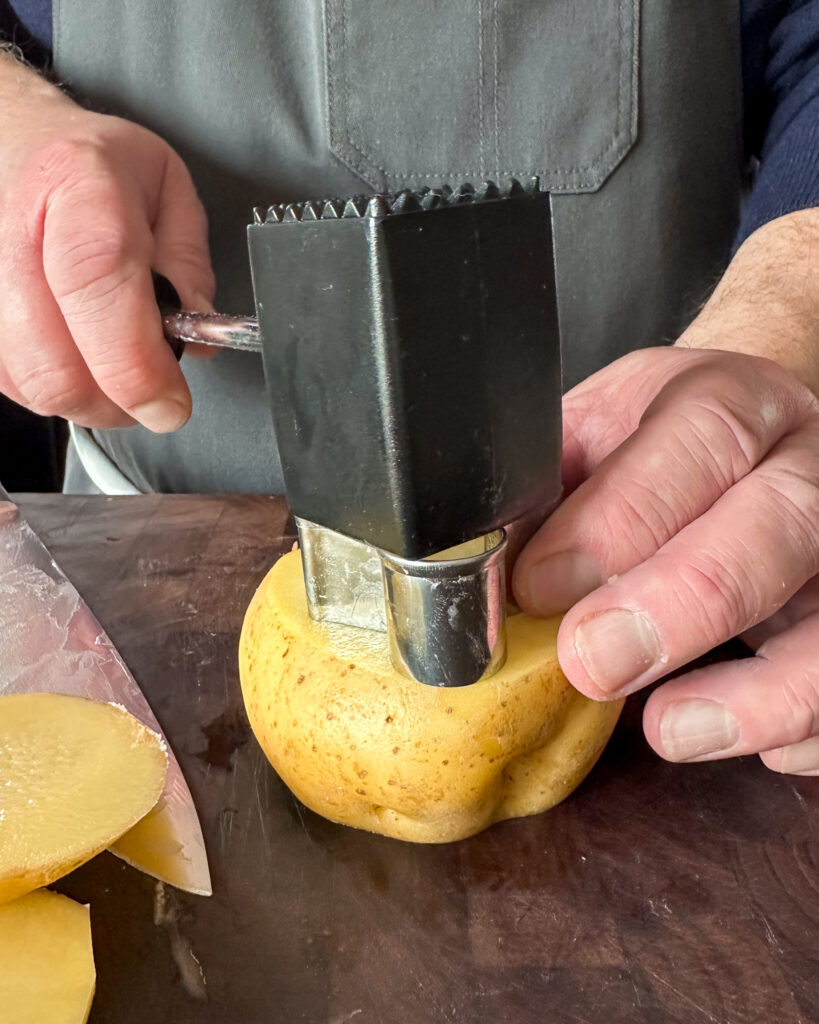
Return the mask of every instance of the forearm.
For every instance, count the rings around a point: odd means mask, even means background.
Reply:
[[[677,342],[680,347],[724,350],[766,357],[778,363],[819,395],[819,209],[805,209],[768,222],[752,234],[739,248],[709,300],[693,323]]]
[[[69,98],[34,69],[26,64],[15,47],[8,43],[0,41],[0,131],[20,118],[31,103],[54,101],[64,103],[69,109],[75,106]]]

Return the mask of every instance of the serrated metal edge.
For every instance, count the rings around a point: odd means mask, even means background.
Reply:
[[[532,177],[523,184],[513,177],[503,188],[491,180],[486,180],[475,186],[467,181],[453,188],[445,183],[436,189],[426,186],[418,190],[405,188],[395,193],[380,193],[356,196],[346,199],[333,198],[271,205],[267,210],[255,207],[253,214],[255,224],[347,219],[365,217],[379,219],[395,215],[422,212],[449,206],[453,207],[475,203],[494,202],[540,194],[539,177]]]
[[[366,210],[367,204],[367,197],[351,197],[345,202],[343,207],[342,218],[359,218],[363,216]]]

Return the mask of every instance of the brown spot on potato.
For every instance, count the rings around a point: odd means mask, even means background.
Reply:
[[[535,730],[520,729],[519,717],[549,711],[566,688],[552,655],[538,663],[542,629],[530,637],[523,629],[520,673],[516,673],[514,644],[500,686],[486,688],[486,699],[459,705],[459,724],[447,729],[440,720],[441,711],[454,718],[455,705],[443,705],[427,688],[418,688],[418,708],[412,703],[414,691],[370,656],[370,648],[362,652],[362,669],[338,659],[341,648],[330,650],[306,613],[300,559],[279,561],[271,578],[251,615],[241,654],[242,682],[251,719],[268,755],[298,782],[316,810],[354,825],[420,842],[450,841],[474,830],[473,816],[485,816],[487,798],[494,800],[496,782],[514,804],[516,787],[532,797],[526,807],[546,807],[562,794],[549,789],[554,765],[547,761],[530,770],[505,772],[505,762],[517,752],[518,735],[535,737]],[[396,776],[374,779],[373,799],[363,784],[369,773],[355,758],[358,734],[375,772],[383,765],[384,752],[392,752]],[[375,804],[385,785],[402,789],[402,811]],[[585,734],[609,732],[612,715],[591,717]],[[441,812],[452,802],[453,790],[464,813],[456,815]],[[272,695],[285,717],[273,726]],[[452,777],[435,769],[435,764],[458,769]],[[554,759],[563,774],[569,755]],[[577,758],[584,760],[583,743],[578,741]],[[523,616],[512,624],[511,634],[524,622]],[[378,728],[379,717],[383,725],[396,725],[387,732]],[[401,712],[386,712],[394,700]],[[435,808],[432,815],[424,817],[424,808]],[[316,715],[324,708],[324,726]],[[275,659],[289,660],[292,670]],[[302,693],[309,677],[310,693]],[[292,579],[281,576],[285,567]],[[354,682],[342,676],[356,674]]]

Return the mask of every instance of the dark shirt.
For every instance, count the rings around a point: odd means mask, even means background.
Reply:
[[[736,245],[764,223],[796,210],[819,206],[819,0],[741,0],[741,16],[744,100],[744,133],[747,159],[755,168],[753,184],[744,207]],[[0,36],[16,41],[34,63],[47,61],[52,41],[52,0],[0,0]]]

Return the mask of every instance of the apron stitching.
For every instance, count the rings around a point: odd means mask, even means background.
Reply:
[[[327,0],[323,0],[322,4],[323,26],[325,44],[323,58],[325,77],[325,90],[328,126],[328,134],[331,140],[335,132],[335,115],[334,92],[330,87],[332,54],[331,53],[333,45],[329,28],[330,19]]]
[[[498,0],[493,0],[494,57],[493,68],[493,93],[494,127],[494,153],[495,171],[500,177],[500,168],[501,164],[500,151],[498,90],[499,72],[499,35],[498,12]]]
[[[617,122],[618,126],[622,124],[622,112],[623,90],[625,71],[624,48],[623,25],[623,20],[624,6],[627,0],[619,0],[618,7],[618,43],[619,55],[618,78],[617,101]]]
[[[558,167],[497,170],[498,177],[524,177],[535,173],[547,179],[550,175],[575,176],[569,181],[549,188],[556,192],[593,186],[595,182],[586,176],[599,169],[617,148],[629,142],[631,124],[624,126],[622,122],[623,106],[624,47],[623,16],[627,2],[633,8],[637,7],[638,0],[618,0],[618,49],[619,57],[617,99],[617,123],[604,148],[593,161],[578,166]],[[445,170],[434,172],[390,169],[380,164],[377,157],[364,146],[363,142],[353,139],[347,113],[349,109],[349,74],[346,44],[348,32],[346,10],[348,0],[337,0],[341,16],[340,40],[343,51],[342,70],[344,97],[343,117],[344,125],[342,136],[349,147],[358,155],[359,159],[350,159],[351,167],[365,176],[378,172],[386,178],[437,179],[461,177],[468,178],[481,177],[484,170]],[[499,126],[498,96],[498,61],[496,56],[493,81],[494,93],[493,107],[496,125]],[[483,62],[483,34],[482,18],[479,27],[479,61],[482,72]],[[493,14],[496,33],[496,53],[498,45],[497,0],[493,0]],[[336,49],[332,31],[327,31],[328,51]],[[499,127],[495,135],[495,152],[499,163]],[[331,118],[331,129],[338,133],[334,112]],[[483,97],[479,94],[480,108],[483,112]],[[337,104],[328,104],[334,111]],[[633,96],[628,106],[633,108]],[[478,0],[481,8],[484,0]]]
[[[60,22],[61,24],[60,0],[53,0],[52,9],[52,22],[53,44],[52,50],[54,54],[58,53],[60,49]]]
[[[484,177],[486,168],[485,153],[484,107],[484,0],[479,0],[478,5],[478,74],[477,78],[478,94],[478,130],[479,152],[479,176]]]
[[[365,151],[353,142],[348,115],[350,102],[349,98],[350,94],[349,83],[350,77],[348,67],[347,32],[347,0],[340,0],[341,20],[341,26],[340,39],[343,52],[343,79],[344,99],[343,112],[345,127],[345,135],[350,146],[364,158],[365,163],[357,165],[357,169],[363,173],[376,169],[386,175],[386,170],[378,165]]]
[[[631,63],[629,113],[629,134],[636,139],[638,131],[639,103],[639,79],[640,19],[641,13],[640,0],[632,0]]]

